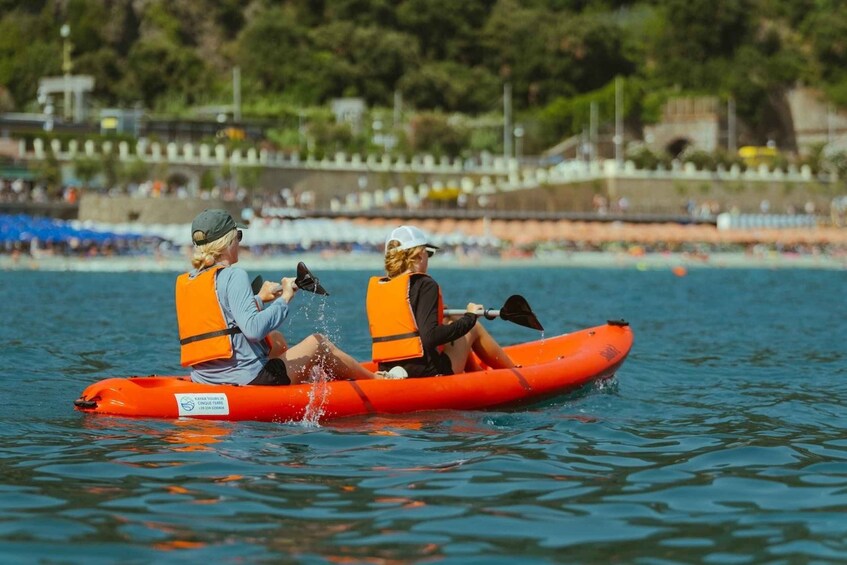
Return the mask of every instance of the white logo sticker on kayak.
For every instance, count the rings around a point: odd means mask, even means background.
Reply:
[[[207,393],[203,394],[189,393],[175,393],[177,403],[180,416],[215,415],[229,415],[229,410],[227,395],[223,393]]]

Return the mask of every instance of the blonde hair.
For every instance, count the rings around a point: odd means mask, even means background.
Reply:
[[[191,261],[193,267],[197,269],[214,265],[218,260],[222,254],[233,242],[237,236],[237,230],[232,230],[223,236],[207,244],[194,246],[193,255]],[[204,233],[197,231],[193,236],[194,240],[204,237]]]
[[[393,278],[409,270],[413,267],[421,253],[425,251],[425,246],[419,246],[404,250],[395,249],[401,245],[399,241],[391,241],[388,245],[388,249],[385,254],[385,269],[388,276]]]

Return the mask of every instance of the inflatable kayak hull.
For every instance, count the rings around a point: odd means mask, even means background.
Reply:
[[[329,381],[282,387],[224,385],[208,385],[191,382],[187,377],[150,376],[106,379],[90,385],[74,403],[76,409],[83,413],[152,418],[195,418],[221,420],[298,421],[306,418],[323,421],[336,418],[372,414],[395,414],[432,410],[474,410],[517,405],[564,393],[597,380],[611,377],[625,360],[632,346],[633,335],[626,322],[610,322],[605,325],[504,348],[520,369],[491,369],[448,376],[394,380]]]

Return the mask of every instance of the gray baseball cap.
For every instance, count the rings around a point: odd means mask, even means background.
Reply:
[[[246,229],[246,225],[236,222],[227,210],[219,209],[206,209],[194,218],[191,226],[192,234],[192,240],[195,245],[205,245],[218,239],[237,228]]]

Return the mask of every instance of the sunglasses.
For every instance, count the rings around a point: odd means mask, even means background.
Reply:
[[[429,258],[433,257],[435,255],[436,251],[437,250],[431,249],[426,249],[426,253]]]
[[[236,238],[239,243],[242,241],[243,235],[243,234],[242,230],[237,230],[237,233]]]

